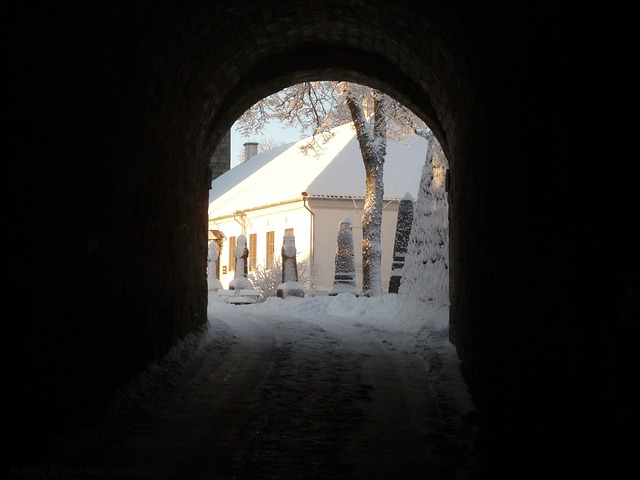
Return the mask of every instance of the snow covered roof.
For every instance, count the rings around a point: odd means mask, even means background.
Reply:
[[[319,155],[304,154],[300,148],[308,139],[276,148],[254,156],[216,178],[212,183],[209,198],[209,217],[218,217],[231,214],[235,211],[275,204],[301,198],[301,193],[306,192],[311,198],[364,198],[365,188],[365,172],[357,138],[351,124],[346,124],[331,130],[334,134],[327,143],[321,145],[323,149]],[[399,200],[408,192],[416,198],[427,149],[427,140],[417,135],[402,142],[388,140],[384,172],[384,200]]]

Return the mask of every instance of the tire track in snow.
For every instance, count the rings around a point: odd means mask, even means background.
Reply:
[[[307,319],[266,316],[240,308],[210,318],[208,336],[181,353],[174,372],[160,365],[147,374],[139,392],[134,392],[122,406],[127,412],[115,412],[107,434],[83,435],[84,443],[57,458],[58,466],[145,474],[151,471],[157,477],[224,479],[359,479],[468,478],[473,465],[467,448],[469,433],[465,426],[455,423],[455,407],[449,414],[441,406],[447,396],[429,389],[429,370],[423,358],[437,359],[416,336],[373,328],[338,318],[317,324]],[[156,388],[166,376],[172,379],[164,388]],[[460,443],[451,442],[452,434],[460,436]]]

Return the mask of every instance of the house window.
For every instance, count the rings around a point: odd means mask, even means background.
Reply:
[[[275,240],[274,231],[267,232],[266,249],[266,264],[267,268],[271,268],[274,264]]]
[[[255,271],[257,264],[257,234],[249,234],[249,259],[248,266],[250,271]]]
[[[228,271],[230,272],[235,271],[235,254],[236,242],[236,238],[234,235],[233,237],[229,237],[229,266]]]

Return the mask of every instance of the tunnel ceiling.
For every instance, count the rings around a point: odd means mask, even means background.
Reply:
[[[308,80],[337,79],[366,84],[379,88],[397,99],[421,116],[434,131],[447,152],[451,136],[470,119],[469,105],[482,88],[480,75],[474,79],[474,68],[482,59],[465,31],[465,19],[474,17],[471,10],[458,11],[456,6],[407,2],[370,1],[286,2],[265,1],[259,2],[238,1],[234,2],[190,2],[188,6],[170,11],[168,6],[154,6],[153,22],[143,20],[150,14],[144,9],[123,12],[119,21],[127,22],[132,30],[142,29],[136,48],[128,50],[131,71],[136,72],[138,84],[146,103],[157,104],[159,109],[167,108],[171,100],[179,109],[186,103],[198,132],[189,133],[207,153],[243,111],[260,99],[288,85]],[[482,25],[474,24],[474,31],[482,35]],[[460,109],[467,109],[466,116],[459,115]]]

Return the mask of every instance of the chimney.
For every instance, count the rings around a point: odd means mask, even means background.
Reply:
[[[243,144],[244,148],[244,161],[246,161],[257,154],[258,143],[254,142],[247,142]]]

